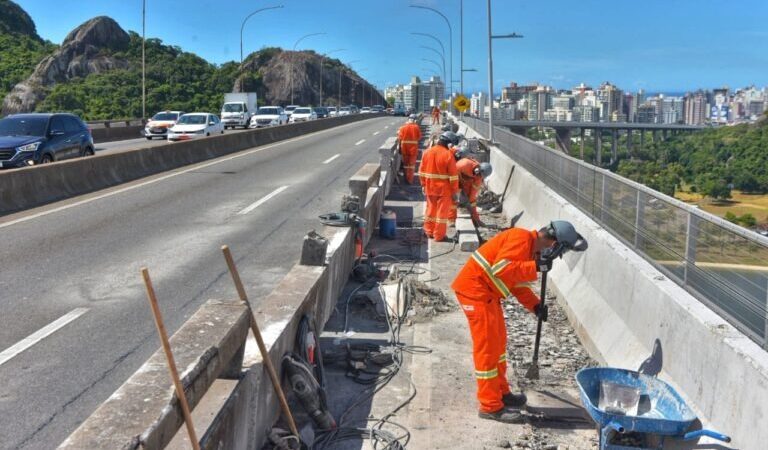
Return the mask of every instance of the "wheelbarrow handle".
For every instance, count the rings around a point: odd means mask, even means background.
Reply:
[[[715,431],[706,429],[692,431],[687,433],[683,436],[683,440],[693,440],[705,436],[727,443],[731,442],[731,438],[728,436]]]

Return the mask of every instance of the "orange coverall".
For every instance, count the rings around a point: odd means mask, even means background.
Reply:
[[[468,320],[473,343],[473,355],[477,385],[477,394],[481,412],[495,412],[503,408],[502,396],[510,392],[506,374],[506,329],[501,300],[512,295],[528,310],[533,312],[540,299],[526,284],[538,279],[534,253],[537,232],[514,228],[499,233],[474,252],[460,271],[451,285]]]
[[[439,108],[434,106],[431,112],[432,120],[431,124],[440,124],[440,118],[441,112]]]
[[[420,166],[419,177],[426,196],[426,209],[423,228],[428,237],[438,240],[445,238],[454,203],[452,198],[459,193],[458,176],[455,158],[453,152],[443,145],[438,144],[428,149],[423,155]]]
[[[412,184],[414,180],[414,175],[418,152],[419,145],[422,135],[420,126],[416,123],[407,123],[400,128],[398,132],[398,138],[400,142],[400,150],[403,160],[403,166],[405,173],[405,177],[408,183]]]
[[[459,176],[459,183],[461,191],[466,195],[469,201],[469,211],[474,222],[479,221],[479,215],[476,206],[476,201],[479,191],[483,184],[483,178],[481,174],[475,175],[474,170],[479,167],[480,163],[470,158],[463,158],[456,163]],[[455,221],[457,214],[456,207],[452,211],[452,215],[451,219]]]

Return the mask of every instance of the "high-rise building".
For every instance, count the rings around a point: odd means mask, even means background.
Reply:
[[[553,96],[552,101],[552,108],[555,109],[571,110],[575,104],[575,100],[573,95],[567,94],[561,94]]]
[[[553,93],[550,87],[540,86],[535,90],[528,93],[528,107],[527,116],[528,120],[543,120],[545,111],[552,108]]]
[[[394,98],[393,106],[400,105],[405,107],[404,94],[404,85],[399,84],[387,87],[384,92],[384,97],[388,99],[390,98]]]
[[[656,105],[650,102],[646,102],[638,107],[637,122],[642,123],[656,123],[657,111]]]
[[[646,102],[647,98],[647,94],[646,93],[643,89],[639,89],[636,94],[635,97],[637,104],[638,107]]]
[[[623,104],[623,112],[626,117],[626,121],[631,122],[635,122],[637,113],[637,106],[636,97],[629,93],[625,93]]]
[[[403,93],[403,101],[405,108],[412,108],[416,111],[421,111],[420,107],[421,85],[421,81],[419,77],[415,76],[411,78],[410,83],[404,86]]]
[[[433,76],[427,81],[422,83],[419,96],[420,98],[419,106],[416,110],[426,112],[430,111],[432,107],[439,106],[444,98],[444,93],[445,91],[444,84],[439,76]]]
[[[661,123],[670,124],[676,124],[683,121],[683,99],[679,97],[661,97],[660,99],[662,120]]]
[[[529,92],[534,90],[538,87],[534,85],[521,86],[514,82],[513,82],[508,86],[502,88],[501,93],[501,103],[515,103],[519,100],[526,97]]]
[[[598,122],[600,118],[599,116],[600,112],[599,108],[592,106],[577,105],[573,109],[572,116],[572,120],[578,122]]]
[[[616,117],[621,117],[623,114],[623,91],[614,85],[608,82],[604,82],[596,92],[597,98],[600,103],[602,121],[609,121]]]
[[[473,116],[479,117],[484,114],[486,107],[488,104],[488,99],[487,95],[483,92],[479,92],[472,95],[470,99],[470,114]]]
[[[684,101],[684,123],[688,125],[702,125],[706,122],[707,116],[707,95],[701,90],[699,90],[692,94],[686,94]]]

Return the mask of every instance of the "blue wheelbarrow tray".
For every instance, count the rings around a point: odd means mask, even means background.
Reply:
[[[725,442],[731,442],[729,437],[710,430],[698,430],[687,432],[697,417],[678,393],[664,381],[631,370],[603,367],[605,368],[585,368],[577,372],[576,381],[579,387],[581,400],[588,413],[601,429],[608,427],[620,433],[633,432],[655,434],[663,436],[674,436],[686,440],[692,440],[705,435]],[[598,408],[601,380],[640,389],[640,404],[637,416],[610,413]]]

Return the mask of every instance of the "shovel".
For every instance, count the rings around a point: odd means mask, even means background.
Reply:
[[[504,199],[510,183],[513,174],[516,166],[513,166],[508,177],[505,187],[500,200],[500,204],[491,209],[490,212],[494,213],[498,213],[502,211]]]

